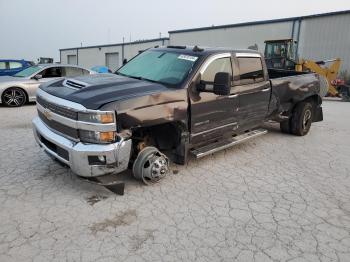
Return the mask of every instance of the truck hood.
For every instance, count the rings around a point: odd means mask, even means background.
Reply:
[[[169,88],[161,84],[126,77],[113,74],[96,74],[92,75],[65,79],[41,85],[40,89],[54,96],[74,102],[78,103],[89,109],[95,110],[108,103],[112,102],[161,92],[169,90]]]

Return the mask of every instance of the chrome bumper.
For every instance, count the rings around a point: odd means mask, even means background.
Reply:
[[[41,121],[39,117],[37,117],[32,120],[34,136],[38,144],[51,156],[70,167],[73,172],[82,177],[93,177],[100,176],[112,173],[119,173],[127,169],[129,161],[131,149],[132,140],[126,140],[111,144],[86,144],[79,142],[78,143],[70,140],[52,131]],[[97,165],[89,162],[89,157],[97,157],[100,156],[105,156],[106,163]]]

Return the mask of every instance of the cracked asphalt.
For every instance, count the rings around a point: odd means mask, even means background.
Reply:
[[[187,166],[172,166],[172,173],[164,180],[154,186],[145,186],[131,178],[127,173],[121,178],[126,181],[125,196],[118,196],[101,187],[83,182],[68,170],[50,159],[35,143],[31,129],[31,120],[36,114],[35,104],[16,109],[0,107],[0,261],[206,261],[350,261],[350,103],[326,101],[324,105],[324,121],[313,124],[311,133],[303,138],[280,133],[276,124],[267,124],[268,134],[227,150],[199,160],[191,160]]]

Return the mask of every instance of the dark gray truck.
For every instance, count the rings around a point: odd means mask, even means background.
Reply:
[[[316,74],[267,69],[263,56],[258,52],[250,50],[239,50],[177,46],[168,46],[149,49],[135,57],[114,74],[100,74],[69,79],[63,79],[41,85],[37,93],[37,103],[38,115],[33,121],[34,134],[37,142],[51,156],[70,167],[75,174],[87,178],[94,178],[122,172],[128,169],[132,169],[134,176],[147,184],[157,182],[168,173],[170,160],[179,164],[184,164],[190,155],[199,158],[266,133],[261,127],[264,122],[270,120],[280,122],[282,132],[302,136],[308,133],[312,122],[322,121],[322,100],[319,94],[319,79]]]

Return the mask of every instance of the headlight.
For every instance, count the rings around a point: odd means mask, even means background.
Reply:
[[[114,131],[106,132],[100,132],[83,130],[79,130],[80,139],[82,142],[93,143],[110,143],[115,141],[115,138],[116,134]]]
[[[106,112],[101,112],[95,111],[97,112],[79,112],[78,115],[78,119],[79,121],[104,124],[114,123],[115,121],[115,116],[114,112],[110,111]]]

